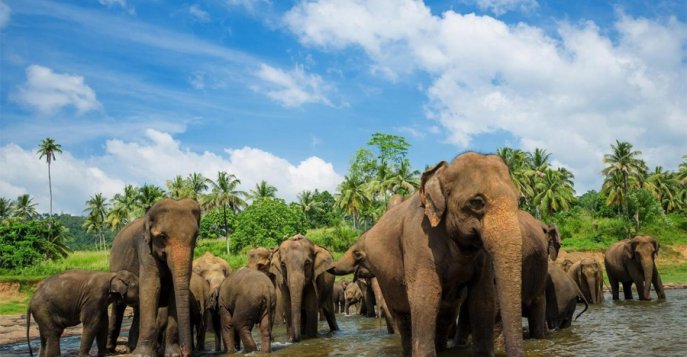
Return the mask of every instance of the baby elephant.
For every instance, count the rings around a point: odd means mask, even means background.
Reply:
[[[256,351],[256,344],[252,337],[251,332],[254,325],[259,323],[261,335],[261,352],[271,352],[272,325],[276,302],[275,289],[270,279],[262,272],[246,268],[243,268],[229,275],[220,286],[218,301],[222,328],[222,335],[228,354],[236,352],[235,334],[237,331],[244,346],[244,353]]]
[[[27,313],[27,340],[31,356],[32,352],[28,337],[31,314],[38,325],[41,340],[40,357],[60,356],[60,338],[65,328],[77,325],[82,322],[83,326],[79,356],[87,356],[95,338],[97,342],[98,356],[104,356],[106,352],[108,321],[107,307],[110,302],[117,301],[122,301],[128,304],[138,303],[138,277],[127,271],[121,271],[116,273],[79,270],[68,270],[44,280],[37,289],[30,302]]]

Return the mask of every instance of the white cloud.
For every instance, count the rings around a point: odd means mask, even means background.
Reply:
[[[31,65],[26,68],[27,80],[25,84],[19,87],[12,97],[16,101],[21,104],[47,114],[52,113],[66,106],[70,105],[76,108],[78,113],[83,113],[92,110],[100,109],[101,105],[97,100],[95,91],[85,84],[83,77],[76,75],[55,73],[49,68],[38,65]]]
[[[362,48],[371,59],[370,67],[383,68],[397,75],[412,71],[426,72],[432,81],[426,91],[428,96],[427,115],[445,129],[448,140],[461,148],[469,147],[473,139],[481,134],[505,131],[516,137],[523,149],[544,148],[575,173],[578,192],[600,187],[601,158],[617,139],[630,141],[638,149],[644,151],[649,162],[674,168],[687,150],[687,86],[687,65],[683,62],[687,54],[687,25],[674,18],[662,22],[619,14],[614,26],[618,38],[610,39],[607,31],[590,22],[575,24],[560,22],[557,37],[550,36],[542,29],[522,23],[510,25],[488,16],[465,15],[450,11],[435,16],[422,2],[388,0],[343,2],[322,0],[298,4],[285,15],[285,22],[304,44],[329,49]]]
[[[498,16],[505,14],[507,12],[518,11],[526,13],[533,11],[539,7],[537,0],[476,0],[476,5],[482,10],[487,10],[493,13]]]
[[[10,20],[11,15],[11,11],[10,7],[6,5],[3,1],[0,1],[0,30],[1,30],[6,27]]]
[[[115,6],[121,6],[122,8],[126,8],[126,0],[99,0],[99,3],[102,5],[110,7]]]
[[[310,103],[319,103],[331,106],[333,105],[326,95],[330,88],[319,75],[306,73],[302,66],[297,66],[292,70],[288,72],[262,63],[256,74],[256,76],[264,82],[260,85],[254,86],[253,89],[257,91],[265,94],[272,99],[287,107],[296,107]]]
[[[201,22],[208,22],[210,21],[210,17],[208,13],[202,9],[196,4],[189,6],[189,13],[197,20]]]
[[[82,213],[86,199],[100,191],[108,198],[121,191],[125,184],[141,185],[149,183],[165,187],[165,181],[179,174],[184,177],[193,172],[198,172],[213,180],[221,170],[234,174],[242,181],[240,189],[248,191],[263,179],[278,188],[278,196],[290,201],[296,200],[297,194],[304,190],[328,190],[333,193],[343,177],[335,172],[332,164],[314,155],[296,164],[263,150],[249,147],[225,149],[225,155],[219,155],[208,151],[196,152],[186,148],[169,134],[148,128],[145,140],[138,142],[128,142],[117,139],[106,141],[105,154],[84,159],[75,158],[67,150],[58,155],[52,166],[54,212]],[[49,203],[46,163],[31,150],[24,149],[14,144],[8,144],[0,148],[0,197],[15,198],[20,194],[27,193],[32,194],[40,212],[47,212]]]

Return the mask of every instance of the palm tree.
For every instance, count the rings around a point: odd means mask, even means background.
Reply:
[[[1,221],[14,215],[14,202],[12,202],[12,200],[2,197],[0,197],[0,221]]]
[[[82,226],[89,232],[94,232],[99,239],[99,244],[95,244],[101,250],[105,250],[105,242],[104,233],[108,204],[102,193],[98,193],[95,195],[90,197],[86,202],[86,208],[83,212],[87,213],[87,217]]]
[[[105,218],[105,222],[109,227],[113,231],[119,231],[123,227],[129,222],[129,217],[127,212],[124,206],[120,205],[112,205]]]
[[[52,199],[51,174],[51,162],[56,159],[55,153],[62,153],[61,145],[56,143],[54,139],[48,137],[42,140],[39,145],[38,149],[39,159],[45,157],[48,165],[49,183],[50,206],[50,210],[49,215],[51,219],[53,210]],[[48,224],[51,225],[51,223]]]
[[[404,160],[399,166],[397,171],[390,176],[387,181],[389,184],[389,188],[392,194],[398,194],[402,196],[407,196],[419,188],[420,181],[419,178],[420,172],[417,170],[412,170],[409,160]]]
[[[156,202],[164,197],[164,191],[159,187],[152,184],[144,184],[139,190],[137,198],[137,202],[144,212],[147,212]]]
[[[193,195],[189,195],[189,185],[187,185],[187,181],[182,176],[178,175],[172,180],[167,180],[166,185],[168,190],[168,194],[170,198],[178,200],[179,199],[186,198]]]
[[[190,197],[198,201],[201,194],[209,188],[211,181],[210,179],[204,177],[202,174],[194,172],[190,174],[187,180],[189,187],[192,192]]]
[[[657,166],[654,171],[647,176],[644,186],[649,190],[660,204],[666,213],[672,212],[681,208],[681,203],[678,196],[678,182],[677,175],[664,170],[661,166]]]
[[[247,196],[246,192],[237,189],[241,182],[236,176],[220,170],[216,181],[210,181],[212,188],[211,192],[205,196],[202,205],[207,209],[222,208],[224,229],[226,244],[227,254],[229,254],[230,241],[229,240],[229,230],[227,216],[227,209],[236,214],[241,207],[245,206],[246,203],[243,198]]]
[[[323,210],[323,203],[315,199],[317,191],[313,192],[314,191],[304,190],[297,196],[298,200],[298,203],[306,217],[306,219],[310,224],[310,220],[313,214],[321,213]]]
[[[357,223],[359,215],[370,200],[370,199],[365,189],[365,184],[360,177],[354,176],[345,176],[344,181],[338,186],[339,193],[336,198],[336,207],[351,215],[355,229],[357,229]]]
[[[573,175],[568,171],[564,169],[554,170],[549,169],[544,172],[544,176],[539,181],[536,188],[538,193],[534,198],[534,201],[537,205],[538,210],[545,212],[548,217],[557,211],[569,209],[571,204],[574,199],[574,191],[571,184],[572,180],[569,176]]]
[[[256,184],[254,189],[250,190],[248,197],[254,201],[263,198],[275,198],[276,196],[277,188],[269,184],[264,180],[263,180]]]
[[[618,215],[620,216],[621,209],[623,204],[627,198],[626,194],[622,188],[623,186],[623,177],[619,172],[615,172],[609,176],[607,176],[602,186],[602,193],[606,195],[606,206],[611,206],[616,205],[618,208]]]
[[[508,166],[511,178],[521,197],[521,206],[527,206],[534,196],[534,188],[530,176],[531,170],[529,169],[528,158],[527,154],[523,151],[518,149],[513,149],[508,147],[505,147],[497,149],[497,155],[501,157],[506,165]]]
[[[17,217],[28,220],[33,218],[38,215],[36,208],[36,203],[34,203],[32,197],[28,194],[23,194],[18,197],[15,203],[14,216]]]
[[[622,142],[616,139],[616,144],[611,146],[613,153],[604,155],[603,162],[608,165],[602,172],[607,178],[617,172],[622,180],[622,198],[621,205],[627,219],[629,219],[628,215],[627,198],[630,188],[630,183],[632,179],[639,179],[646,170],[646,164],[637,156],[641,155],[641,151],[631,149],[632,145],[628,142]]]
[[[122,224],[126,224],[132,221],[137,217],[143,214],[142,210],[138,205],[139,189],[132,185],[125,185],[123,194],[117,193],[111,200],[112,211],[117,211],[123,216]]]
[[[678,180],[681,185],[687,185],[687,155],[682,156],[683,161],[679,164],[677,175]]]

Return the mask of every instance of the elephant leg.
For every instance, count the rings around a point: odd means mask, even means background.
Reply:
[[[440,292],[441,288],[435,271],[418,271],[410,275],[408,291],[408,298],[410,307],[412,330],[412,354],[415,356],[435,356],[436,352],[435,348],[436,326],[437,317],[441,294],[430,293],[433,292]]]
[[[654,264],[654,266],[652,279],[652,283],[657,294],[658,299],[664,299],[666,298],[665,293],[664,287],[663,287],[660,275]]]
[[[102,357],[106,355],[107,351],[106,347],[108,335],[108,321],[107,310],[105,310],[103,315],[100,320],[98,331],[96,335],[96,342],[98,350],[98,357]]]
[[[385,319],[387,327],[387,331],[389,334],[393,334],[396,332],[396,328],[395,323],[389,310],[387,306],[383,306],[383,315]]]
[[[215,343],[215,352],[220,352],[222,349],[222,327],[220,318],[219,313],[218,311],[213,311],[211,315],[212,324],[214,333]]]
[[[138,339],[140,327],[140,311],[138,306],[133,306],[133,319],[130,328],[128,336],[127,345],[130,352],[134,351],[136,347]]]
[[[624,293],[624,298],[627,300],[631,300],[633,299],[632,290],[631,291],[632,286],[632,282],[622,282]]]
[[[168,307],[167,324],[165,332],[165,356],[181,356],[181,349],[179,345],[179,335],[177,313],[176,307],[176,303],[173,292],[170,297],[170,301]]]
[[[612,295],[612,299],[615,300],[619,300],[619,281],[609,274],[608,276],[609,280],[609,283],[611,287]]]
[[[46,357],[47,355],[47,339],[42,333],[40,336],[41,347],[40,345],[39,357]]]
[[[116,348],[117,343],[117,339],[120,333],[123,317],[126,306],[127,305],[122,302],[117,301],[111,304],[111,315],[109,319],[108,333],[107,350],[110,352],[114,352]],[[130,335],[129,340],[131,339],[131,332],[128,334]]]
[[[220,315],[222,330],[222,337],[224,341],[225,347],[228,354],[232,354],[236,352],[235,345],[235,340],[234,325],[232,320],[232,314],[226,308],[222,307],[220,309]]]
[[[252,326],[252,322],[245,322],[240,326],[239,331],[240,339],[244,346],[244,353],[249,353],[257,350],[257,347],[251,333]]]
[[[339,330],[338,324],[336,320],[333,304],[330,302],[329,304],[325,304],[321,311],[322,311],[331,331],[335,331]]]
[[[449,332],[451,326],[455,321],[454,317],[449,314],[440,314],[437,318],[435,332],[435,348],[437,352],[444,351],[447,347],[448,338]]]
[[[259,323],[260,330],[261,336],[261,346],[260,351],[264,353],[271,353],[272,327],[272,319],[269,313],[264,313]]]
[[[397,326],[401,339],[404,355],[410,355],[412,348],[412,328],[410,314],[403,312],[392,310],[393,315],[396,322]]]
[[[470,320],[469,313],[468,304],[464,302],[461,306],[459,312],[459,316],[456,331],[454,338],[454,347],[459,346],[463,347],[467,345],[467,340],[471,333],[470,328]]]
[[[493,344],[494,334],[494,324],[496,316],[495,298],[496,294],[495,287],[492,274],[486,274],[483,272],[482,278],[468,286],[468,295],[464,304],[467,304],[469,327],[473,337],[472,348],[472,354],[475,356],[490,356],[494,354],[494,348]],[[520,299],[520,295],[514,298]]]
[[[534,299],[529,309],[527,319],[528,317],[528,324],[530,333],[530,337],[536,339],[540,339],[544,338],[547,331],[545,316],[546,312],[546,298],[544,293],[542,295]]]
[[[349,315],[349,310],[350,304],[347,300],[344,307],[344,311],[343,311],[345,315]]]
[[[65,329],[57,329],[53,331],[49,331],[46,335],[46,340],[45,357],[56,357],[61,356],[60,347],[60,338],[64,330]]]
[[[157,333],[157,321],[158,305],[161,287],[160,280],[160,271],[153,257],[149,256],[146,262],[141,262],[139,278],[139,305],[140,325],[139,336],[136,347],[132,355],[135,357],[152,357],[156,355],[154,347],[158,338]],[[141,257],[142,260],[147,258]]]
[[[96,316],[87,326],[86,324],[83,328],[80,344],[79,355],[83,357],[88,357],[91,348],[95,339],[98,329],[100,322]]]

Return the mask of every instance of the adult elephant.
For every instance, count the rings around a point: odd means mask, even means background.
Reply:
[[[226,278],[232,271],[230,264],[225,260],[209,252],[205,252],[203,255],[193,261],[192,268],[193,272],[203,278],[207,283],[208,291],[206,301],[204,305],[205,309],[203,313],[204,319],[204,326],[207,328],[212,327],[215,343],[215,351],[218,352],[222,350],[222,335],[220,319],[217,301],[217,297],[219,293],[219,287]]]
[[[186,357],[191,355],[191,331],[189,306],[191,266],[200,220],[200,208],[194,200],[188,199],[181,200],[163,199],[151,207],[144,216],[128,224],[114,239],[110,255],[110,271],[127,270],[139,276],[140,296],[130,334],[130,346],[136,346],[132,353],[133,357],[154,356],[159,332],[157,327],[158,307],[168,307],[164,355],[177,355]],[[110,323],[108,347],[114,348],[120,328],[125,304],[114,304]]]
[[[317,336],[318,312],[321,307],[331,330],[339,330],[333,309],[332,292],[333,292],[334,276],[326,272],[333,266],[333,260],[331,254],[325,249],[314,244],[303,235],[297,235],[282,242],[276,251],[272,254],[270,272],[275,275],[275,280],[277,287],[281,292],[286,317],[288,338],[290,342],[299,342],[303,333],[307,337],[313,337]]]
[[[471,316],[480,316],[471,320],[473,339],[473,355],[492,355],[495,308],[495,301],[499,303],[503,320],[507,355],[522,356],[521,287],[522,236],[518,219],[518,194],[513,184],[507,167],[498,156],[464,152],[450,163],[442,162],[422,175],[419,192],[387,211],[337,262],[331,272],[342,275],[352,273],[358,265],[365,266],[376,276],[400,333],[404,351],[415,356],[433,356],[446,345],[448,327],[455,322],[461,288],[468,287],[467,305]]]
[[[600,264],[593,258],[585,258],[571,265],[567,272],[570,277],[577,285],[587,301],[592,304],[598,304],[604,301],[604,297],[602,289],[603,283],[603,273]]]
[[[248,254],[248,268],[255,270],[261,271],[269,277],[275,285],[276,301],[276,305],[274,315],[274,324],[284,324],[284,312],[283,299],[281,295],[281,290],[277,288],[274,274],[270,272],[270,264],[273,252],[272,250],[262,247],[258,247],[250,250]]]
[[[633,299],[631,288],[633,283],[636,285],[637,292],[641,300],[651,300],[650,293],[650,288],[652,283],[659,299],[665,299],[665,294],[659,273],[655,264],[655,259],[659,250],[659,243],[654,237],[648,236],[636,236],[636,237],[618,242],[609,247],[605,253],[604,262],[612,292],[613,300],[619,300],[619,283],[623,283],[624,296],[626,300]]]
[[[576,319],[588,309],[588,303],[574,281],[571,278],[561,267],[552,263],[548,265],[548,273],[546,283],[546,320],[549,329],[556,330],[570,327],[572,323],[574,314],[579,297],[585,305],[585,309],[577,315]]]

